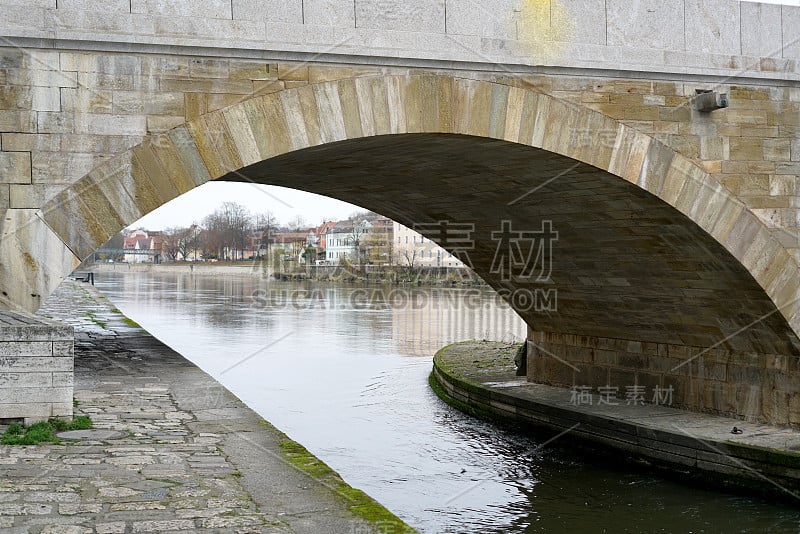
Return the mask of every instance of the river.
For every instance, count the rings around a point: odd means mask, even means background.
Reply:
[[[524,339],[525,325],[492,291],[472,289],[365,287],[304,283],[282,283],[251,277],[217,277],[183,274],[97,273],[97,286],[121,311],[225,385],[255,411],[320,457],[354,486],[364,490],[421,532],[429,533],[636,532],[800,532],[800,507],[686,486],[635,470],[609,466],[607,461],[568,449],[568,436],[544,447],[545,437],[518,434],[466,416],[440,402],[427,385],[433,352],[447,343],[475,338],[514,341]]]

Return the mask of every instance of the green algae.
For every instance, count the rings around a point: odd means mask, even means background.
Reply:
[[[317,458],[304,447],[287,437],[279,444],[285,460],[295,467],[332,489],[347,501],[348,510],[356,516],[374,524],[381,532],[390,533],[412,533],[417,532],[364,492],[349,485],[333,470],[326,464]]]

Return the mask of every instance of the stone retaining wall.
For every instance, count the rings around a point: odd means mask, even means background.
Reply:
[[[800,425],[800,391],[792,376],[796,376],[800,362],[799,358],[777,348],[774,353],[763,352],[758,353],[734,349],[729,342],[710,348],[673,344],[651,343],[617,339],[532,331],[528,343],[528,379],[533,382],[562,387],[575,387],[597,396],[607,394],[611,402],[626,402],[626,395],[639,394],[650,403],[656,395],[670,398],[669,404],[677,408],[742,418],[754,422],[766,422],[779,425]]]
[[[5,311],[0,313],[0,421],[5,420],[23,419],[26,424],[54,417],[73,417],[74,336],[73,327],[44,321],[24,315]]]

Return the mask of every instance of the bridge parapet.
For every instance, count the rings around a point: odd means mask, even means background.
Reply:
[[[761,77],[771,79],[797,80],[800,55],[800,7],[727,0],[648,0],[632,3],[628,0],[270,0],[207,0],[176,2],[145,0],[35,0],[1,0],[0,34],[10,43],[61,49],[88,49],[263,58],[267,57],[343,63],[438,67],[455,62],[473,70],[529,72],[532,66],[639,72]]]

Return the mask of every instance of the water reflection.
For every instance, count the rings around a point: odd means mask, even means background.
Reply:
[[[608,460],[563,451],[555,446],[538,447],[548,436],[538,438],[507,432],[458,413],[440,402],[427,386],[431,355],[444,344],[468,338],[522,339],[527,327],[489,291],[414,289],[400,296],[392,288],[273,283],[253,278],[108,273],[99,278],[98,285],[122,311],[226,385],[254,410],[309,448],[353,484],[369,493],[422,532],[796,532],[800,526],[800,512],[788,506],[685,487],[659,478],[607,466]]]

